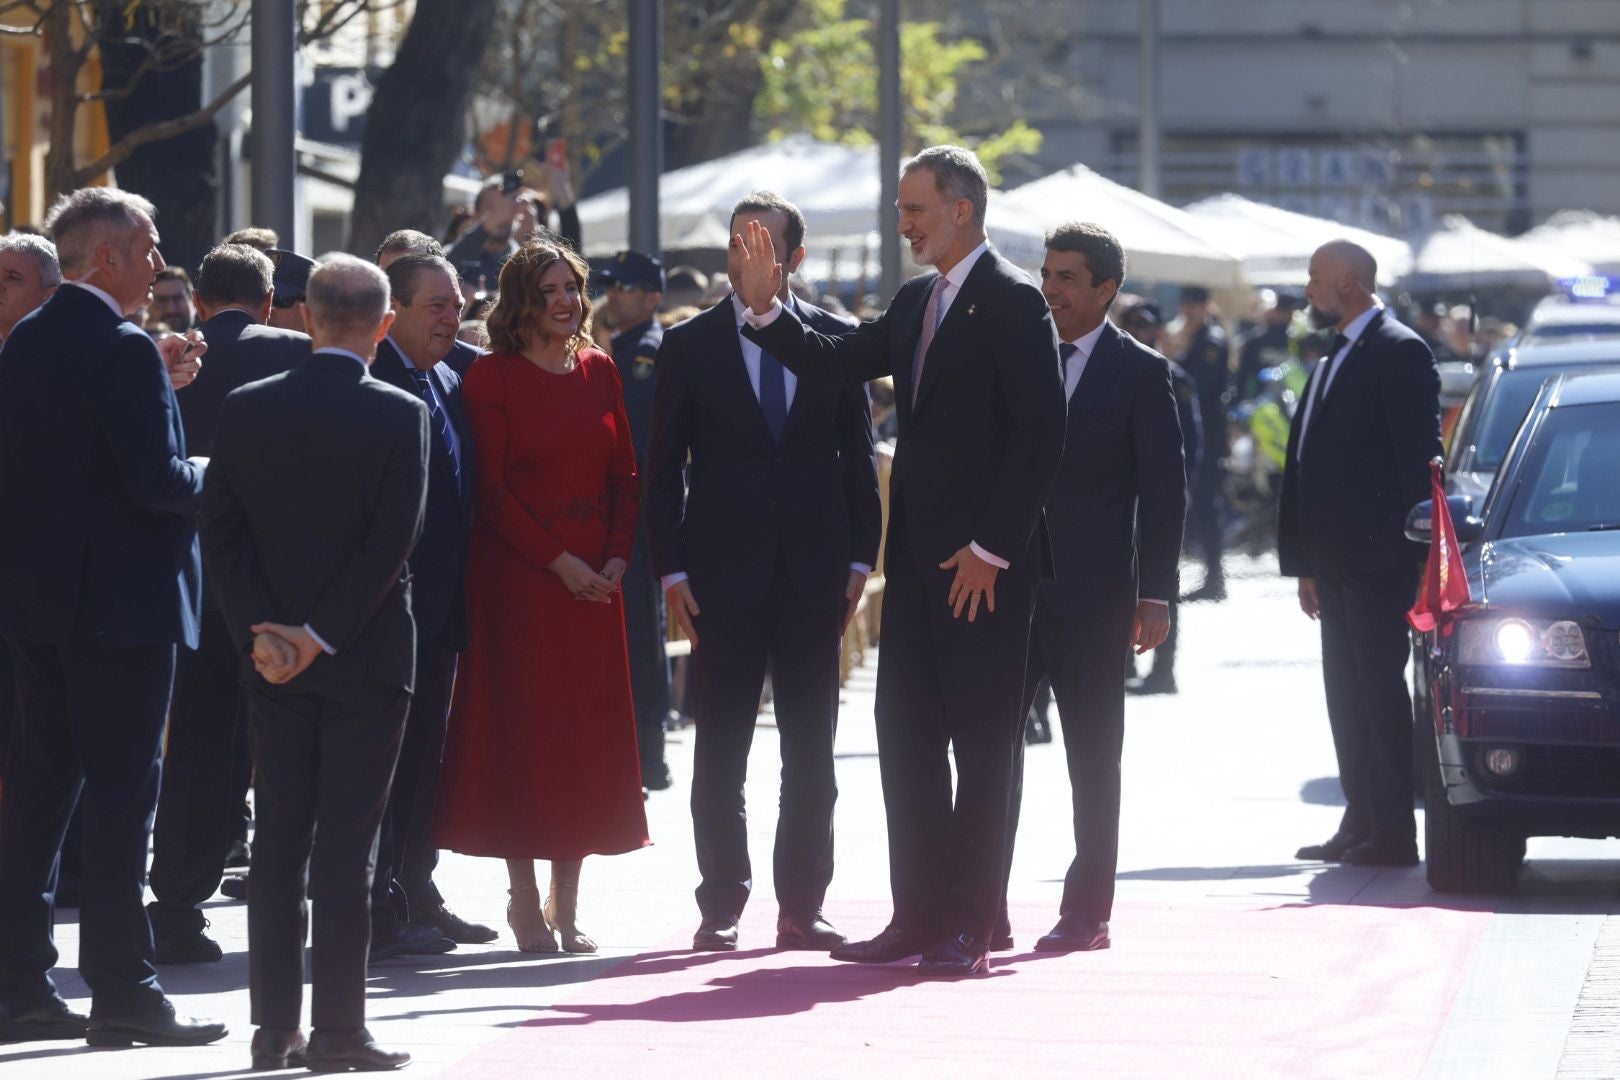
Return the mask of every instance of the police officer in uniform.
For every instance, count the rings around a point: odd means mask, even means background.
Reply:
[[[1239,361],[1235,384],[1236,400],[1245,401],[1255,396],[1260,390],[1259,375],[1261,371],[1289,362],[1293,357],[1289,329],[1295,314],[1307,307],[1303,294],[1295,289],[1276,292],[1273,305],[1264,312],[1260,326],[1242,339],[1239,348]]]
[[[1190,505],[1192,529],[1205,563],[1205,577],[1199,588],[1182,598],[1188,602],[1225,599],[1224,575],[1222,565],[1222,530],[1217,509],[1226,445],[1225,408],[1231,384],[1228,341],[1225,331],[1209,310],[1210,292],[1204,288],[1190,285],[1180,292],[1180,306],[1185,325],[1184,335],[1185,347],[1179,364],[1197,385],[1199,409],[1204,438],[1200,464],[1193,481]]]
[[[611,339],[610,348],[621,379],[624,401],[637,458],[638,473],[645,484],[654,387],[655,358],[663,338],[663,329],[655,317],[663,298],[666,277],[660,260],[636,251],[621,251],[596,277],[607,287],[606,314],[611,325],[624,328]],[[626,628],[643,784],[651,790],[665,790],[673,782],[664,757],[664,725],[670,710],[669,666],[665,650],[666,620],[662,590],[652,572],[645,522],[639,523],[631,561],[622,583],[626,615]]]

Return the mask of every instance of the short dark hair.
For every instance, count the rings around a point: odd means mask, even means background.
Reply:
[[[235,231],[225,237],[221,244],[242,245],[264,252],[279,247],[279,238],[275,230],[264,227],[249,226]]]
[[[385,255],[400,252],[443,257],[445,253],[442,244],[431,236],[416,229],[400,229],[389,233],[383,240],[376,251],[376,261],[380,261]]]
[[[777,193],[766,190],[757,190],[745,196],[735,204],[731,216],[732,223],[739,214],[779,212],[786,216],[784,236],[788,251],[777,253],[784,259],[803,245],[806,228],[806,219],[798,207]]]
[[[983,228],[986,217],[989,184],[988,175],[974,152],[964,147],[944,144],[928,147],[902,164],[902,176],[920,168],[927,169],[934,177],[937,190],[951,200],[968,199],[972,208],[972,220],[975,226]]]
[[[203,259],[196,282],[196,295],[209,305],[234,304],[261,305],[272,292],[274,267],[270,259],[256,248],[241,243],[223,243],[210,251]]]
[[[181,266],[171,264],[158,271],[154,276],[153,283],[172,280],[178,280],[183,282],[189,290],[192,283],[189,273]]]
[[[1068,222],[1053,229],[1044,240],[1047,250],[1076,253],[1084,258],[1091,275],[1093,287],[1112,279],[1118,288],[1123,286],[1126,272],[1126,256],[1118,239],[1105,228],[1091,222]]]
[[[424,271],[437,268],[448,276],[453,285],[459,284],[459,278],[452,264],[442,256],[423,254],[413,251],[400,257],[391,263],[385,272],[388,278],[393,298],[406,307],[412,304],[419,287],[419,278]]]

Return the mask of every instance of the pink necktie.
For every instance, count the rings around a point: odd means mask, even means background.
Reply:
[[[923,368],[927,353],[937,330],[940,319],[940,306],[943,293],[948,280],[944,274],[936,275],[924,313],[922,329],[914,361],[912,393],[912,406],[915,407],[921,383]]]

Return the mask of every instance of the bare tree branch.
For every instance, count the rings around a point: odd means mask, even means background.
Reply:
[[[211,121],[230,101],[251,84],[251,73],[242,76],[223,91],[204,108],[189,115],[147,125],[129,133],[112,146],[99,158],[78,168],[80,185],[115,167],[142,145],[175,137],[195,129]]]

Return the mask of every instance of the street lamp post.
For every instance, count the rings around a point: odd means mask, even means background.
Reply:
[[[881,249],[880,292],[885,300],[892,297],[899,288],[901,252],[898,233],[898,179],[903,135],[901,97],[900,0],[881,0],[877,24],[877,56],[879,71],[879,167],[881,181],[879,215],[879,228]]]
[[[630,135],[629,158],[629,247],[654,257],[660,254],[659,213],[659,181],[663,164],[660,75],[661,41],[661,0],[630,0],[629,43],[629,87]]]
[[[1161,197],[1160,151],[1161,145],[1159,86],[1160,31],[1159,0],[1140,0],[1140,74],[1138,145],[1139,172],[1138,189],[1155,199]]]
[[[253,0],[251,15],[252,55],[251,105],[252,207],[253,224],[274,229],[287,247],[293,246],[296,233],[294,187],[296,172],[295,132],[296,94],[294,67],[297,32],[295,0]]]

